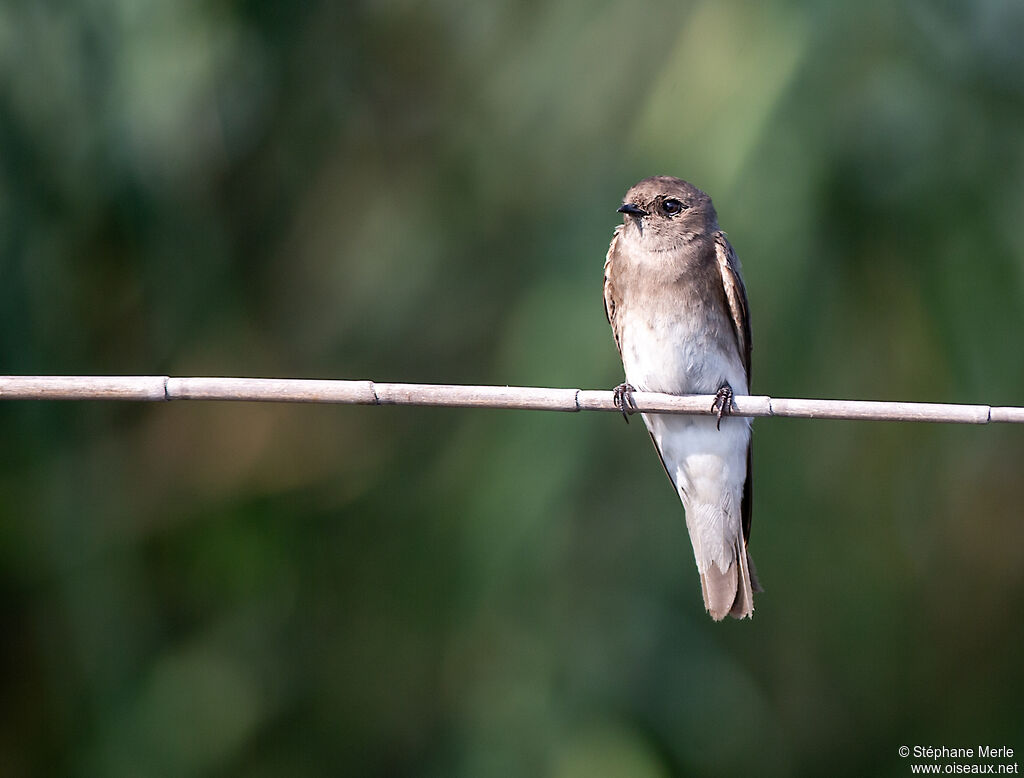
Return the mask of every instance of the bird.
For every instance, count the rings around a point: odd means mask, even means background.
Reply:
[[[683,504],[706,609],[716,622],[728,615],[738,619],[753,616],[753,593],[762,591],[748,548],[752,511],[751,424],[748,418],[731,415],[734,394],[749,394],[752,340],[748,301],[738,258],[719,224],[711,198],[693,184],[667,175],[643,179],[628,190],[618,210],[624,221],[615,228],[604,265],[604,307],[624,367],[625,381],[614,390],[614,402],[627,420],[636,410],[633,391],[715,395],[710,415],[641,414],[667,475]]]

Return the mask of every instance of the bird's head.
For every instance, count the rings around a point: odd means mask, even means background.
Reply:
[[[628,191],[618,211],[624,214],[624,232],[627,239],[638,240],[648,251],[666,251],[689,242],[697,236],[708,234],[717,229],[717,216],[710,197],[698,188],[681,179],[665,176],[656,176],[642,180]]]

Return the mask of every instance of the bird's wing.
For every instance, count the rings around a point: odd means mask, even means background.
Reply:
[[[748,303],[746,292],[740,273],[740,263],[724,232],[719,231],[715,235],[715,245],[717,262],[721,276],[726,300],[738,346],[739,354],[746,370],[748,385],[751,377],[751,355],[752,345]]]
[[[616,316],[621,299],[621,295],[615,282],[616,258],[618,254],[618,241],[624,225],[619,225],[615,229],[606,257],[604,268],[603,296],[606,316],[612,329],[616,345],[621,357],[622,353],[621,337],[622,333],[622,327]],[[671,483],[675,486],[676,480],[665,461],[661,448],[650,427],[645,416],[645,426],[664,469]]]
[[[752,343],[749,310],[746,292],[740,273],[740,263],[724,232],[719,231],[715,235],[716,258],[722,279],[725,296],[738,347],[740,357],[744,365],[749,389],[751,374],[751,357]],[[747,449],[747,474],[743,492],[741,514],[743,533],[745,541],[749,541],[752,519],[752,442]]]
[[[622,224],[615,228],[614,234],[609,246],[604,267],[603,297],[606,316],[612,328],[615,342],[621,357],[621,329],[616,320],[616,312],[619,299],[619,295],[613,280],[613,261],[617,251],[617,244],[622,228]]]

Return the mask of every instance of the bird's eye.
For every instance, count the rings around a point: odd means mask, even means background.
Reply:
[[[665,214],[671,216],[679,214],[684,208],[683,202],[673,198],[663,200],[662,209]]]

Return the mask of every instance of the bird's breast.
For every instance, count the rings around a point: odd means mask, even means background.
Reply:
[[[747,393],[747,380],[730,323],[724,312],[705,308],[696,311],[674,306],[654,306],[646,309],[634,307],[622,320],[622,354],[626,380],[638,389],[675,394],[713,394],[727,381],[738,395]]]

